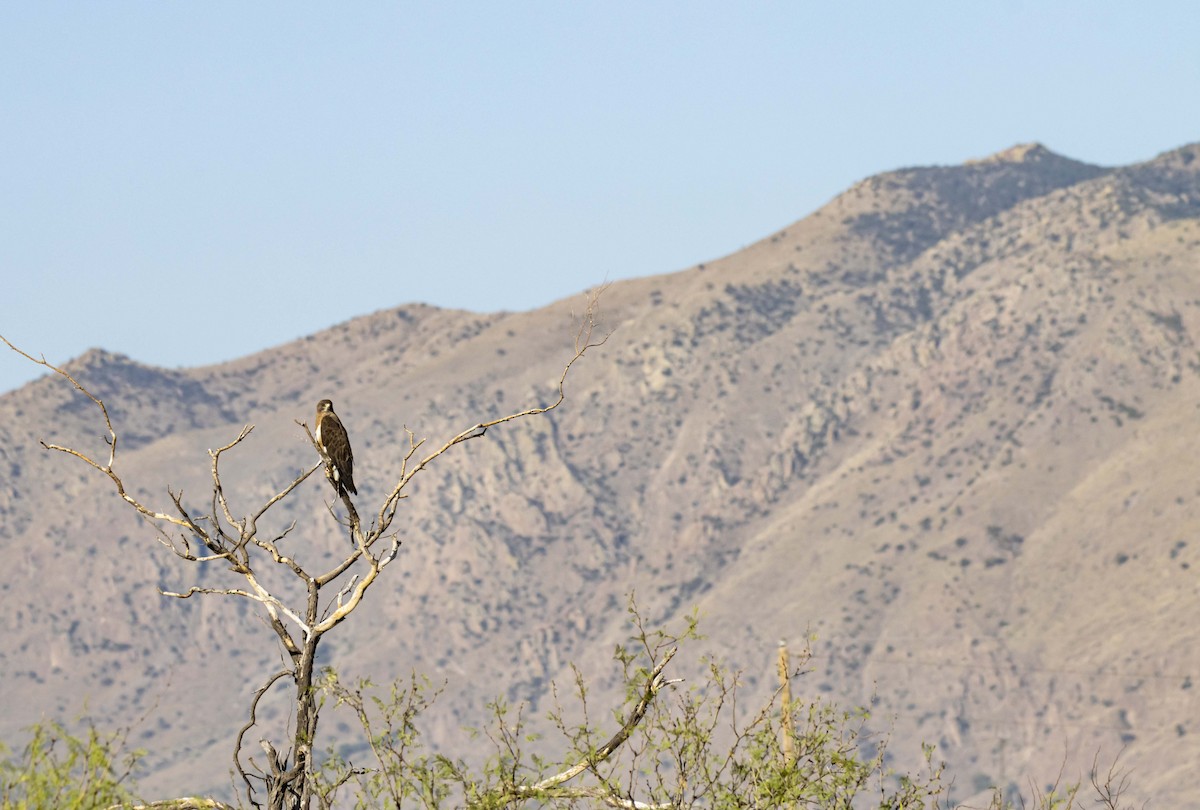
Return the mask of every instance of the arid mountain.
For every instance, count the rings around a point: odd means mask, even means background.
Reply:
[[[1133,770],[1133,793],[1161,807],[1200,807],[1192,766],[1200,757],[1199,640],[1200,504],[1200,146],[1187,146],[1140,165],[1108,169],[1068,160],[1034,143],[962,166],[898,170],[862,181],[814,214],[734,255],[678,273],[614,284],[602,297],[609,342],[575,369],[564,407],[545,417],[494,429],[432,469],[402,507],[403,549],[366,608],[325,646],[327,661],[348,676],[405,677],[414,669],[448,685],[430,736],[453,752],[469,744],[459,727],[483,722],[485,700],[501,693],[544,715],[549,681],[569,682],[572,660],[593,683],[602,706],[615,684],[610,649],[628,635],[625,595],[633,591],[650,621],[678,627],[678,616],[698,605],[707,637],[691,654],[715,653],[744,668],[752,695],[769,689],[776,640],[815,634],[813,666],[794,691],[872,707],[881,728],[891,723],[897,767],[915,765],[922,740],[937,745],[964,801],[988,786],[1050,782],[1065,760],[1067,778],[1085,775],[1095,755]],[[254,688],[278,667],[278,650],[251,606],[233,599],[168,600],[157,592],[194,583],[198,574],[166,551],[91,469],[37,446],[40,438],[107,454],[94,408],[60,380],[43,378],[0,398],[0,546],[4,550],[3,739],[43,715],[68,719],[84,707],[108,725],[129,724],[157,770],[143,784],[162,794],[227,789],[230,748]],[[122,439],[117,466],[143,497],[167,507],[167,484],[204,503],[209,472],[208,451],[255,423],[251,439],[226,462],[228,493],[247,511],[316,459],[294,419],[308,419],[318,398],[332,397],[354,440],[361,508],[368,512],[395,481],[410,430],[435,442],[501,411],[547,402],[572,346],[574,300],[531,312],[480,315],[412,305],[378,312],[296,342],[218,366],[168,372],[95,349],[69,367],[110,405]],[[275,518],[297,558],[329,558],[347,541],[326,511],[330,488],[314,476]],[[221,587],[227,572],[211,568],[200,582]]]

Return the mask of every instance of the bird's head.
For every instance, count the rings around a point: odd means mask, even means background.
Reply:
[[[317,407],[317,413],[328,413],[333,411],[332,401],[328,399],[323,399],[318,402]]]

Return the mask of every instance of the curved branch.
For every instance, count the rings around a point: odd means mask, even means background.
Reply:
[[[661,673],[678,651],[678,647],[671,647],[649,673],[642,695],[623,725],[608,741],[573,765],[558,773],[530,785],[515,785],[496,798],[501,806],[536,797],[596,798],[612,806],[642,810],[671,807],[671,805],[646,804],[623,798],[604,787],[585,787],[564,789],[559,786],[586,771],[592,770],[605,761],[624,744],[643,719],[660,690],[667,685],[678,683],[680,679],[666,679]]]
[[[113,470],[118,444],[118,438],[106,405],[63,368],[54,365],[47,361],[44,356],[36,358],[12,344],[8,339],[0,334],[0,340],[12,350],[34,363],[44,367],[66,379],[79,391],[89,398],[101,410],[108,436],[105,440],[110,450],[109,458],[106,464],[101,464],[83,452],[67,447],[42,441],[38,442],[46,449],[61,452],[75,457],[107,476],[114,483],[119,496],[143,516],[155,521],[166,522],[193,532],[200,536],[204,536],[203,532],[190,518],[182,519],[148,508],[128,493],[122,480]]]
[[[678,651],[678,647],[671,647],[650,673],[642,696],[630,716],[616,734],[600,747],[596,751],[560,773],[547,778],[531,786],[518,786],[518,791],[542,791],[568,781],[584,771],[592,768],[605,760],[625,742],[633,731],[640,723],[659,691],[665,686],[679,681],[665,679],[662,675],[662,671]]]
[[[256,714],[257,705],[266,692],[281,678],[289,675],[292,671],[288,669],[282,669],[271,676],[254,694],[249,711],[250,719],[238,732],[235,742],[235,749],[233,757],[235,767],[245,783],[247,791],[247,798],[253,805],[258,806],[253,797],[253,788],[249,778],[240,763],[240,753],[245,733],[251,729],[257,723]]]
[[[0,339],[12,350],[38,365],[45,367],[70,381],[75,388],[84,394],[96,404],[102,412],[109,435],[107,442],[110,448],[110,456],[107,466],[101,466],[85,456],[63,448],[49,446],[42,442],[43,446],[49,449],[55,449],[71,453],[80,457],[99,470],[104,471],[111,469],[114,462],[117,448],[117,435],[112,425],[111,419],[104,403],[83,386],[67,371],[48,362],[43,355],[38,359],[18,348],[1,334]]]
[[[236,527],[241,535],[245,535],[245,521],[239,522],[233,517],[223,490],[218,469],[220,455],[236,446],[246,439],[255,426],[246,424],[236,438],[228,444],[215,450],[208,451],[212,460],[211,471],[213,482],[214,501],[220,504],[223,513],[230,526]],[[214,517],[216,514],[216,503],[214,503]]]

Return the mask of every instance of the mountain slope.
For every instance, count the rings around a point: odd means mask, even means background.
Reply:
[[[549,679],[565,680],[572,660],[597,684],[596,701],[612,696],[611,644],[626,637],[624,594],[631,591],[656,623],[700,605],[708,650],[745,666],[750,690],[769,688],[776,639],[816,632],[814,667],[796,691],[860,704],[876,696],[875,717],[894,718],[898,766],[915,764],[922,740],[936,743],[956,776],[959,799],[988,786],[1053,776],[1066,750],[1069,774],[1120,752],[1144,795],[1177,807],[1192,801],[1184,769],[1200,754],[1190,694],[1200,666],[1190,616],[1197,610],[1194,404],[1200,400],[1200,148],[1188,146],[1135,166],[1108,169],[1077,163],[1032,143],[965,166],[905,169],[864,180],[810,216],[736,254],[678,273],[614,284],[602,299],[611,339],[572,374],[565,406],[544,418],[495,429],[428,473],[404,506],[402,555],[361,615],[323,651],[345,675],[403,676],[414,668],[448,684],[430,736],[439,744],[461,748],[460,725],[481,722],[483,702],[500,689],[542,715]],[[44,378],[0,399],[0,460],[9,471],[0,495],[0,542],[11,567],[2,589],[13,619],[0,652],[0,675],[9,686],[3,736],[45,712],[68,717],[88,694],[94,713],[136,726],[160,769],[147,784],[164,792],[222,788],[230,740],[253,689],[276,665],[275,645],[247,605],[213,599],[163,602],[156,590],[196,581],[119,505],[101,477],[35,446],[39,437],[106,452],[94,414],[69,387]],[[495,413],[549,401],[573,336],[572,301],[531,312],[482,315],[414,306],[381,311],[302,340],[219,366],[168,372],[95,351],[71,366],[114,409],[123,474],[164,506],[166,483],[202,499],[208,474],[207,448],[226,444],[247,421],[258,425],[249,443],[227,462],[229,490],[244,511],[315,460],[293,419],[309,419],[317,398],[332,397],[353,438],[361,504],[374,504],[397,477],[409,428],[434,442]],[[325,511],[325,484],[309,483],[276,518],[299,555],[329,558],[345,542]],[[263,716],[278,719],[284,704],[267,700]]]

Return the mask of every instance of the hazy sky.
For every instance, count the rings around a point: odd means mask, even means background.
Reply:
[[[1140,161],[1200,138],[1200,2],[1174,2],[632,2],[314,3],[10,2],[0,9],[0,335],[58,362],[96,345],[169,368],[218,362],[284,342],[362,314],[412,301],[479,310],[534,308],[602,281],[671,271],[727,254],[811,212],[859,178],[901,166],[957,163],[1033,139],[1071,157],[1107,165]],[[6,350],[0,354],[0,391],[10,390],[38,372]]]

